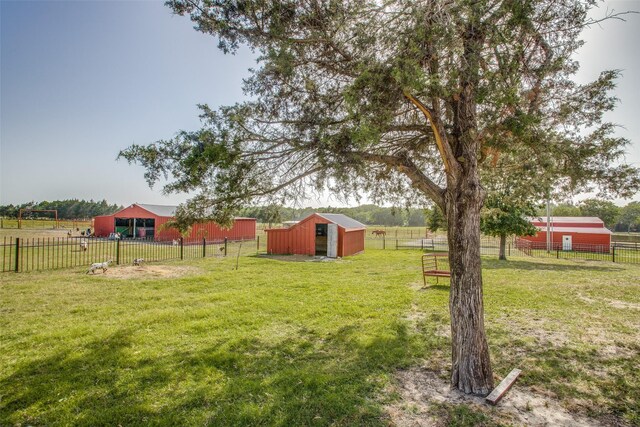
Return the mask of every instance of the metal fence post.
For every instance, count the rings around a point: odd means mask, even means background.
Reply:
[[[259,253],[260,247],[260,236],[256,236],[257,246],[256,245],[257,253]]]
[[[226,236],[224,239],[224,254],[225,258],[227,256],[228,244],[228,239]]]
[[[203,258],[206,257],[206,239],[207,238],[203,237],[203,247],[202,254]]]
[[[398,240],[396,237],[396,251],[398,248]]]
[[[509,243],[508,246],[508,256],[511,256],[511,243]]]
[[[19,272],[19,262],[20,242],[20,238],[16,238],[16,242],[15,261],[15,271],[16,273]]]
[[[182,237],[180,237],[180,259],[183,260],[184,258],[184,250],[183,252],[184,246],[184,238]]]
[[[383,236],[383,248],[382,248],[383,250],[386,249],[386,239],[384,235]]]
[[[557,252],[557,259],[559,259],[559,256],[560,250],[558,247]]]
[[[116,244],[116,265],[119,265],[120,263],[120,239],[117,239],[115,240]]]
[[[421,250],[424,251],[424,239],[421,239]]]
[[[612,261],[613,263],[617,262],[615,260],[615,247],[616,249],[615,243],[612,247]]]

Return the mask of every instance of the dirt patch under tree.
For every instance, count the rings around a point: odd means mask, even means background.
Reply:
[[[485,403],[484,398],[468,395],[451,388],[447,379],[423,368],[414,368],[397,372],[395,390],[400,396],[399,401],[387,406],[387,412],[393,424],[399,427],[438,427],[447,425],[446,407],[463,404],[475,411],[483,413],[489,419],[497,423],[511,425],[536,426],[585,427],[602,426],[598,421],[570,413],[550,397],[539,394],[516,384],[496,407],[492,407]]]
[[[200,270],[198,268],[187,266],[163,265],[144,264],[139,266],[111,266],[104,275],[113,278],[123,279],[144,278],[175,278],[196,273]],[[99,270],[96,274],[96,276],[104,274]]]

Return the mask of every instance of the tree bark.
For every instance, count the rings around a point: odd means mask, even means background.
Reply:
[[[447,217],[449,222],[448,233],[451,280],[450,303],[452,350],[451,384],[463,392],[486,396],[493,388],[493,378],[484,323],[482,281],[480,253],[480,212],[483,202],[483,195],[477,177],[464,177],[456,187],[447,191],[446,198]]]
[[[466,393],[486,396],[493,388],[493,378],[484,323],[482,280],[480,252],[480,212],[484,199],[484,192],[481,186],[477,155],[480,147],[477,131],[476,90],[479,84],[479,67],[484,35],[479,20],[482,13],[478,10],[474,10],[464,33],[464,51],[461,71],[459,100],[454,107],[454,124],[451,136],[453,143],[453,158],[448,162],[456,165],[447,175],[447,188],[445,194],[445,213],[448,219],[448,233],[451,280],[450,303],[452,347],[452,365],[451,380],[452,386]]]
[[[506,255],[506,237],[505,233],[500,235],[499,252],[499,260],[507,260]]]

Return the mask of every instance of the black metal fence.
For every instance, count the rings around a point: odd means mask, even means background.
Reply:
[[[259,235],[256,239],[240,241],[195,239],[191,240],[158,241],[142,239],[111,240],[98,238],[75,237],[69,238],[18,238],[4,237],[0,244],[0,272],[24,272],[87,266],[97,262],[112,261],[116,265],[132,264],[134,259],[142,258],[148,262],[178,259],[190,259],[206,257],[218,257],[237,254],[248,255],[266,251],[266,239]],[[610,245],[584,245],[574,244],[571,251],[563,250],[559,245],[548,251],[543,247],[535,246],[516,239],[507,241],[506,252],[507,257],[529,256],[606,261],[618,263],[640,264],[640,243],[614,243]],[[408,249],[438,252],[448,252],[448,243],[446,238],[398,238],[382,236],[365,238],[365,249],[401,250]],[[481,254],[487,256],[499,256],[499,238],[482,237],[481,242]]]
[[[615,242],[608,245],[574,244],[571,246],[571,250],[564,249],[561,243],[556,243],[548,250],[545,243],[533,242],[529,242],[525,240],[518,240],[514,243],[522,252],[528,255],[536,257],[550,257],[560,259],[578,259],[604,261],[619,263],[640,264],[640,244],[636,243],[625,243]]]
[[[187,259],[233,255],[240,251],[244,254],[255,253],[260,250],[260,238],[249,240],[235,240],[178,239],[171,241],[156,241],[148,239],[139,239],[111,240],[99,238],[58,238],[20,238],[4,237],[0,246],[0,268],[2,272],[25,272],[87,266],[99,262],[112,261],[114,265],[132,264],[134,260],[142,258],[147,262],[177,259]]]
[[[640,243],[625,243],[615,242],[609,245],[599,245],[573,244],[571,250],[563,250],[561,243],[555,245],[551,250],[547,251],[544,243],[531,242],[523,239],[507,239],[505,250],[507,256],[527,256],[563,259],[577,259],[605,261],[619,263],[640,264]],[[444,252],[448,251],[448,243],[445,237],[409,239],[380,236],[365,239],[365,249],[399,250],[406,249],[417,249],[425,251]],[[481,237],[481,255],[492,256],[499,256],[499,238]]]

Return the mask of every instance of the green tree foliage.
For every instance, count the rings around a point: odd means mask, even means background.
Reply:
[[[446,230],[447,228],[446,218],[444,216],[440,207],[435,205],[428,211],[427,218],[427,225],[428,229],[432,232],[436,232],[438,230]]]
[[[10,205],[0,206],[0,216],[17,218],[20,209],[53,210],[58,210],[58,219],[85,219],[100,215],[109,215],[123,208],[114,204],[110,205],[104,200],[97,202],[93,200],[88,201],[75,199],[68,199],[69,200],[32,202],[19,205]],[[30,217],[35,217],[52,218],[51,214],[34,212],[33,214],[28,214],[27,218]]]
[[[581,201],[579,207],[581,216],[592,217],[598,217],[604,222],[606,227],[612,230],[615,226],[620,215],[620,208],[611,201],[593,198],[592,198]]]
[[[640,232],[640,202],[631,202],[624,207],[620,209],[620,214],[619,221],[617,227],[616,226],[617,231],[631,231]]]
[[[425,226],[426,221],[425,216],[425,211],[422,209],[409,209],[407,212],[407,218],[406,225],[412,227],[421,227]]]
[[[493,194],[486,199],[481,220],[481,229],[483,233],[492,236],[500,237],[499,259],[506,260],[506,237],[514,235],[519,236],[531,236],[537,234],[537,229],[526,217],[536,216],[536,208],[531,202],[514,201],[503,195]]]
[[[561,203],[553,207],[551,212],[553,216],[562,216],[566,217],[577,216],[583,216],[579,206],[569,203]],[[546,215],[546,210],[543,214]]]
[[[220,49],[233,54],[244,44],[259,55],[258,65],[243,87],[250,100],[216,110],[200,105],[203,128],[146,146],[133,145],[119,155],[144,166],[150,185],[167,176],[166,192],[198,192],[177,213],[184,224],[207,218],[227,224],[238,209],[260,199],[299,200],[317,188],[327,188],[340,197],[358,197],[365,191],[374,202],[427,205],[429,198],[441,208],[448,222],[449,256],[451,265],[452,385],[466,392],[485,394],[494,386],[483,322],[482,281],[480,258],[480,212],[485,194],[482,183],[497,175],[510,177],[528,191],[543,195],[554,185],[556,192],[570,193],[597,188],[606,193],[628,195],[640,186],[638,170],[620,162],[627,140],[614,136],[615,126],[602,120],[617,100],[609,94],[619,73],[605,70],[595,81],[580,85],[571,80],[579,67],[573,56],[581,44],[580,31],[593,22],[586,13],[594,3],[574,0],[474,1],[393,0],[380,3],[355,0],[317,2],[249,0],[241,2],[225,0],[169,0],[172,12],[192,18],[197,30],[217,38]]]

